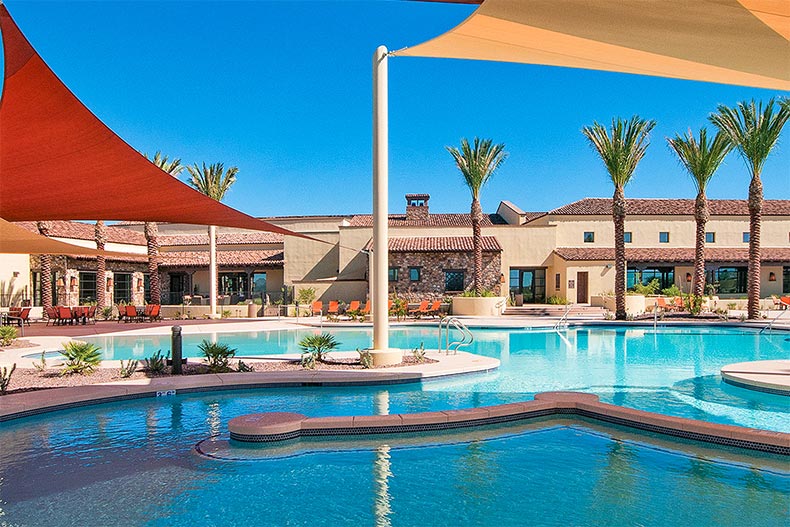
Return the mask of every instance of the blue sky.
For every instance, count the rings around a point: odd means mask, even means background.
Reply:
[[[371,212],[371,56],[380,43],[392,49],[418,44],[455,26],[474,10],[472,6],[392,0],[250,1],[49,2],[5,0],[6,6],[39,53],[66,84],[105,123],[138,150],[150,153],[159,150],[186,163],[219,161],[239,167],[238,181],[224,202],[256,216],[361,213]],[[500,200],[509,200],[527,211],[545,211],[584,197],[612,196],[611,184],[599,160],[579,131],[586,124],[635,114],[657,120],[650,147],[625,195],[631,197],[694,197],[694,187],[666,145],[665,137],[702,126],[716,106],[753,98],[766,100],[781,93],[758,89],[599,72],[513,64],[400,57],[390,60],[390,212],[402,212],[405,192],[431,193],[432,212],[466,212],[470,195],[444,147],[476,135],[505,143],[509,158],[482,193],[483,209],[494,213]],[[790,198],[790,126],[762,173],[766,198]],[[732,153],[709,187],[710,198],[746,198],[749,181],[743,162]]]

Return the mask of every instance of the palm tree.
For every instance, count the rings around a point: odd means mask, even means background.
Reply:
[[[775,101],[772,97],[764,107],[762,103],[740,101],[734,109],[724,105],[718,105],[717,112],[710,116],[710,121],[728,136],[746,163],[751,176],[748,198],[748,207],[750,216],[749,257],[747,278],[748,318],[755,319],[759,317],[760,283],[760,244],[761,216],[763,201],[763,189],[760,176],[766,160],[778,140],[782,129],[790,117],[790,105],[787,99],[781,99],[774,114]]]
[[[230,187],[235,183],[238,168],[234,166],[225,170],[223,162],[206,166],[205,161],[200,168],[196,163],[192,166],[186,166],[189,173],[189,184],[200,192],[217,201],[222,201]],[[208,231],[210,242],[210,303],[212,316],[216,315],[217,275],[216,252],[216,226],[210,226]]]
[[[106,261],[104,255],[97,255],[96,290],[96,298],[97,308],[100,310],[106,306]],[[102,220],[97,220],[94,228],[95,242],[98,250],[104,250],[107,239],[105,222]]]
[[[699,133],[699,142],[694,136],[690,129],[686,136],[677,135],[673,138],[667,138],[669,146],[677,155],[681,163],[691,176],[697,189],[694,215],[696,223],[695,263],[692,284],[692,294],[696,296],[704,295],[705,275],[705,258],[704,254],[705,240],[705,227],[709,217],[706,189],[707,185],[725,158],[732,148],[732,144],[727,135],[719,131],[709,143],[707,136],[707,130],[703,127]]]
[[[52,256],[48,254],[41,254],[40,259],[41,287],[41,294],[42,306],[45,308],[51,308],[53,303],[52,292]],[[42,236],[50,236],[50,223],[46,221],[37,221],[37,229]]]
[[[150,303],[158,305],[161,301],[161,295],[158,265],[159,257],[158,226],[156,222],[145,222],[144,227],[144,232],[147,242],[148,266],[150,286]],[[162,170],[174,177],[178,176],[185,167],[181,164],[180,158],[169,161],[167,156],[162,156],[160,151],[157,151],[151,161]]]
[[[462,138],[460,151],[454,147],[446,146],[447,150],[453,157],[458,168],[471,192],[472,200],[470,213],[473,231],[473,283],[476,294],[481,295],[483,291],[482,276],[482,238],[481,233],[482,211],[479,199],[481,189],[490,179],[499,166],[503,163],[508,154],[504,150],[505,144],[493,144],[491,139],[482,140],[475,137],[471,148],[466,138]]]
[[[615,277],[616,319],[622,320],[626,319],[625,302],[625,260],[624,225],[626,214],[626,202],[624,194],[624,187],[630,181],[638,164],[643,157],[649,144],[649,134],[656,124],[654,120],[645,120],[635,115],[628,121],[618,118],[612,119],[611,136],[604,126],[596,122],[590,127],[583,127],[582,132],[601,158],[615,188],[612,203],[615,243]]]

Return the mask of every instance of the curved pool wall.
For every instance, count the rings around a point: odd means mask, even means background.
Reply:
[[[785,526],[788,520],[787,499],[790,489],[786,458],[680,441],[669,442],[655,436],[592,423],[551,420],[469,430],[382,438],[321,440],[291,443],[276,450],[232,447],[236,461],[211,460],[195,454],[195,444],[209,440],[220,450],[227,445],[227,422],[231,417],[288,404],[289,390],[202,393],[133,401],[69,410],[0,424],[0,508],[8,525],[66,526],[147,525],[156,526],[241,525],[459,525],[607,525],[716,525]],[[344,407],[322,405],[323,393],[342,389],[306,389],[298,405],[311,415],[374,413],[387,409],[387,390],[378,389],[344,399]]]
[[[494,372],[431,381],[409,386],[392,387],[392,404],[396,411],[406,413],[500,404],[525,400],[540,392],[564,390],[594,393],[604,402],[641,410],[719,423],[790,432],[787,398],[781,395],[759,392],[722,382],[719,371],[726,364],[751,360],[783,359],[790,356],[790,331],[763,332],[746,328],[690,325],[678,326],[659,327],[659,333],[646,326],[582,326],[559,332],[543,329],[475,329],[475,344],[467,351],[500,359],[500,368]],[[235,333],[190,336],[195,346],[204,338],[213,338],[240,347],[240,354],[247,355],[256,349],[244,348],[245,342],[270,343],[265,354],[294,352],[302,335],[322,330],[313,329],[263,332],[247,335],[241,342]],[[391,330],[393,345],[408,349],[424,343],[429,347],[438,345],[437,327],[411,326]],[[347,350],[369,345],[370,330],[332,329]],[[114,338],[89,339],[117,350]],[[358,388],[348,388],[349,394],[362,389]],[[328,397],[326,405],[334,404],[332,397]],[[148,351],[142,344],[135,349]]]

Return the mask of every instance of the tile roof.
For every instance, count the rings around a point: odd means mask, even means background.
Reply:
[[[54,237],[95,241],[94,223],[85,223],[73,221],[49,221],[50,227],[50,236]],[[136,245],[146,245],[147,243],[144,235],[140,233],[126,229],[110,226],[106,226],[107,242]],[[16,222],[16,224],[34,233],[38,233],[36,222],[28,221]]]
[[[258,232],[240,233],[217,233],[217,245],[254,244],[283,243],[283,234],[262,231]],[[185,235],[159,235],[158,239],[160,246],[208,245],[209,241],[208,234],[187,234]]]
[[[448,252],[469,252],[473,251],[473,238],[470,236],[452,236],[450,237],[397,237],[389,238],[388,243],[389,251],[393,253],[433,252],[437,253]],[[501,252],[502,248],[494,236],[482,236],[482,246],[484,252]],[[366,250],[370,250],[372,246],[372,240],[370,240],[366,246]]]
[[[632,215],[693,215],[695,199],[654,199],[632,198],[627,200],[627,214]],[[611,215],[611,198],[586,198],[560,207],[549,212],[550,215]],[[719,200],[711,199],[708,204],[711,215],[749,215],[747,200]],[[762,215],[790,216],[790,200],[764,200]]]
[[[281,267],[284,262],[283,250],[275,249],[273,250],[217,251],[217,261],[219,266],[272,267]],[[209,251],[175,251],[160,254],[160,265],[164,267],[205,267],[209,265]]]
[[[627,262],[684,263],[690,263],[694,261],[695,248],[626,248],[626,258]],[[614,248],[593,248],[559,247],[554,252],[565,260],[586,261],[614,260]],[[712,248],[706,247],[705,252],[706,261],[725,262],[748,262],[748,248]],[[790,248],[762,247],[761,252],[761,261],[767,263],[783,263],[790,262]]]
[[[451,213],[449,214],[430,214],[427,219],[407,220],[405,214],[390,214],[388,225],[391,227],[471,227],[472,225],[469,213]],[[364,214],[362,215],[356,215],[351,218],[349,225],[353,227],[373,227],[373,216]],[[497,214],[483,214],[482,226],[501,225],[506,224],[505,220]]]

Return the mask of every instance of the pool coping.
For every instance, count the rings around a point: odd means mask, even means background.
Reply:
[[[602,403],[597,395],[577,392],[545,392],[536,394],[532,401],[463,409],[404,414],[350,416],[337,416],[312,418],[296,413],[276,412],[244,415],[231,419],[228,424],[231,440],[243,442],[269,443],[296,439],[300,437],[396,434],[434,431],[492,425],[549,416],[579,416],[643,431],[709,443],[790,456],[790,434],[707,422],[691,419],[670,416]]]
[[[781,359],[773,360],[751,361],[730,364],[722,367],[720,371],[723,381],[739,387],[784,396],[790,396],[790,360]]]

